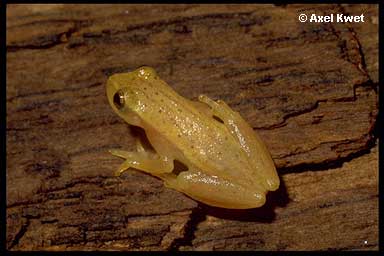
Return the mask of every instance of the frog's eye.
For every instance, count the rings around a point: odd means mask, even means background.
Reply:
[[[114,105],[115,105],[117,109],[120,109],[124,107],[125,103],[124,93],[120,90],[121,91],[116,92],[113,98]]]

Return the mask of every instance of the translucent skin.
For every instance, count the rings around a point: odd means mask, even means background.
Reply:
[[[196,200],[218,207],[242,209],[260,207],[265,203],[265,196],[267,192],[277,190],[280,182],[272,159],[266,147],[259,137],[240,115],[222,101],[214,101],[201,94],[198,102],[191,101],[180,96],[158,77],[153,69],[148,67],[142,67],[132,72],[111,75],[107,82],[107,96],[113,110],[128,123],[143,128],[155,152],[146,151],[139,143],[137,152],[129,152],[118,150],[111,150],[112,154],[126,159],[117,172],[118,176],[125,170],[132,167],[151,174],[164,180],[166,186],[186,194]],[[183,163],[189,169],[178,174],[172,173],[174,160]]]

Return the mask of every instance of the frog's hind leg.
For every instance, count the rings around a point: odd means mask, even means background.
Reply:
[[[212,109],[206,104],[202,102],[194,101],[190,101],[191,106],[192,105],[198,110],[207,116],[212,117],[214,115]]]
[[[244,138],[244,135],[249,135],[253,136],[253,129],[245,121],[238,112],[232,110],[224,101],[220,100],[215,101],[211,99],[205,95],[200,95],[198,98],[200,102],[204,103],[211,108],[212,116],[215,116],[220,119],[223,123],[229,130],[233,136],[237,138],[240,144],[249,156],[250,152],[248,148],[249,141]]]
[[[260,146],[263,146],[264,150],[264,145],[253,130],[251,126],[241,117],[239,113],[231,109],[224,101],[220,100],[215,101],[204,95],[199,95],[199,101],[207,104],[212,110],[213,115],[216,116],[222,120],[225,126],[229,129],[233,136],[237,138],[240,144],[249,157],[251,156],[251,151],[249,146],[255,143]]]
[[[252,127],[243,119],[239,113],[231,109],[224,101],[220,100],[215,101],[204,95],[199,95],[199,101],[205,103],[211,107],[214,116],[219,117],[230,132],[238,141],[248,158],[254,169],[265,177],[265,187],[269,190],[276,190],[279,186],[279,179],[272,159],[267,148]]]
[[[165,181],[165,186],[182,192],[194,199],[209,205],[226,208],[239,209],[245,209],[259,207],[263,205],[266,200],[265,196],[266,192],[263,187],[256,185],[251,190],[234,184],[229,181],[216,176],[209,176],[195,169],[189,169],[188,171],[182,172],[179,175],[175,176],[171,174],[163,174],[163,178]]]
[[[232,119],[239,114],[231,109],[224,101],[220,100],[215,101],[209,98],[208,96],[204,95],[200,95],[198,98],[199,101],[206,104],[207,105],[211,108],[211,113],[216,116],[220,118],[225,123]]]
[[[172,172],[173,168],[173,159],[153,153],[146,152],[144,149],[138,146],[138,152],[132,152],[114,149],[109,152],[114,155],[125,159],[125,161],[120,165],[118,169],[115,173],[116,176],[120,176],[123,172],[129,168],[134,168],[146,172],[155,176],[158,176],[159,174]]]

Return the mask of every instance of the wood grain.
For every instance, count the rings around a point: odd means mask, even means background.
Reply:
[[[378,65],[378,9],[377,5],[178,5],[7,5],[7,246],[9,250],[283,250],[378,249],[377,184],[377,148],[370,151],[376,143],[375,130],[377,111]],[[118,72],[127,72],[143,65],[151,66],[181,95],[194,100],[200,94],[224,100],[247,120],[261,136],[269,148],[284,185],[277,191],[269,195],[267,205],[251,211],[228,211],[199,204],[181,193],[165,188],[159,179],[133,170],[116,179],[112,174],[121,161],[106,152],[111,148],[134,149],[132,131],[109,107],[105,94],[105,82],[109,75]],[[366,23],[299,23],[298,14],[314,12],[318,14],[341,13],[357,15],[365,13]]]
[[[282,176],[283,184],[287,191],[274,193],[270,195],[275,202],[274,208],[270,205],[257,209],[242,211],[223,210],[216,208],[205,209],[205,219],[198,224],[192,242],[192,246],[183,246],[183,250],[191,249],[198,250],[367,250],[378,249],[378,189],[377,146],[371,153],[345,163],[339,168],[315,172],[308,170],[302,173],[290,173]]]

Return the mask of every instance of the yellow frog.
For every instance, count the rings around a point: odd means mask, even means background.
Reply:
[[[186,194],[192,198],[210,205],[226,208],[242,209],[259,207],[264,204],[267,191],[273,191],[278,188],[280,182],[272,159],[266,147],[259,137],[237,112],[233,111],[227,104],[220,100],[214,101],[204,95],[200,95],[197,101],[192,101],[182,97],[157,76],[156,72],[151,67],[142,67],[132,72],[116,74],[109,77],[106,88],[109,102],[114,111],[129,124],[143,128],[153,149],[146,149],[138,139],[137,152],[131,152],[115,149],[109,151],[114,155],[126,159],[116,172],[117,176],[129,168],[134,168],[148,173],[164,180],[166,186]],[[174,164],[175,160],[184,164],[188,169],[177,174],[174,170]]]

